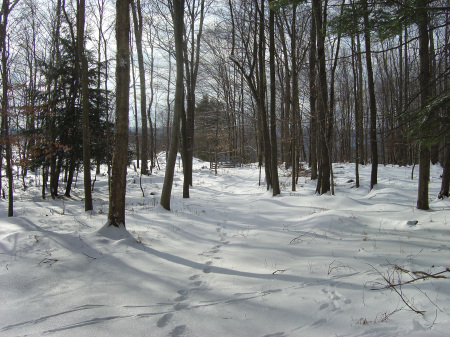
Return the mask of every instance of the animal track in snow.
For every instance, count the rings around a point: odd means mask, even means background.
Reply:
[[[168,313],[164,315],[157,321],[157,326],[158,328],[162,328],[168,325],[173,316],[173,313]]]
[[[350,299],[345,299],[340,293],[335,290],[326,289],[322,289],[322,292],[326,294],[328,298],[329,302],[330,303],[326,303],[322,304],[318,309],[323,310],[329,307],[329,304],[331,304],[332,308],[332,311],[336,311],[341,310],[341,303],[347,305],[352,303]]]
[[[196,274],[191,276],[190,275],[189,280],[196,280],[202,275],[198,274]]]
[[[189,305],[190,304],[180,302],[176,304],[175,303],[174,307],[173,307],[175,311],[180,311],[186,309]]]
[[[329,303],[325,303],[323,304],[318,308],[321,310],[323,310],[329,307]]]
[[[175,302],[180,302],[184,301],[188,299],[188,296],[184,295],[180,295],[182,296],[178,296],[175,300]]]
[[[182,325],[175,327],[169,334],[170,337],[179,337],[185,334],[186,330],[187,330],[187,326],[185,325]]]

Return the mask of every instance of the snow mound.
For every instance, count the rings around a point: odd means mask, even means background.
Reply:
[[[107,238],[111,240],[117,241],[125,239],[134,239],[131,234],[127,231],[126,227],[122,225],[118,227],[112,225],[111,226],[109,220],[105,225],[95,232],[99,235]]]

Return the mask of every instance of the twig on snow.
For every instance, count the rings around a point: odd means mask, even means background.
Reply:
[[[442,274],[450,272],[450,268],[446,268],[445,270],[438,272],[434,273],[430,273],[422,271],[410,271],[401,267],[397,265],[393,265],[388,261],[389,265],[393,266],[393,271],[383,274],[373,266],[371,266],[383,279],[386,285],[379,287],[372,287],[371,290],[379,290],[390,289],[396,292],[405,305],[412,311],[418,314],[424,315],[425,311],[417,309],[407,297],[403,294],[402,286],[411,284],[418,281],[422,280],[433,279],[448,279],[448,277]],[[411,280],[405,281],[401,281],[401,273],[405,273],[411,277]],[[442,311],[428,296],[417,287],[416,287],[421,293],[425,295],[436,308]],[[397,272],[398,281],[394,283],[395,277],[394,272]]]

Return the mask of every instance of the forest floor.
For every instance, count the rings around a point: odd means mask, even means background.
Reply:
[[[308,177],[299,177],[296,193],[291,191],[289,173],[280,169],[281,195],[273,198],[264,185],[258,186],[259,170],[254,165],[231,169],[219,169],[217,175],[209,170],[209,164],[196,161],[190,199],[182,199],[182,175],[177,164],[171,211],[164,210],[158,203],[164,174],[164,158],[160,157],[161,170],[142,178],[143,197],[139,175],[130,168],[127,177],[127,230],[105,229],[108,201],[107,175],[98,176],[94,188],[94,212],[84,212],[82,177],[79,176],[71,198],[41,199],[39,178],[29,174],[25,191],[18,180],[15,187],[15,217],[7,218],[7,200],[0,201],[0,336],[257,336],[445,336],[450,332],[450,216],[450,200],[436,199],[441,183],[439,166],[431,166],[430,211],[416,210],[418,167],[411,181],[411,167],[379,166],[379,184],[369,192],[370,166],[361,166],[361,188],[354,188],[354,164],[334,164],[336,195],[315,196],[315,182]]]

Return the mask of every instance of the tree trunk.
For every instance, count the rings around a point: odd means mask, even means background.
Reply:
[[[270,107],[271,129],[271,167],[273,196],[280,194],[280,190],[278,172],[278,165],[277,161],[278,157],[277,138],[276,121],[276,104],[275,61],[275,14],[274,10],[270,9],[269,24],[269,53],[270,75]]]
[[[361,145],[362,133],[362,128],[361,124],[362,120],[362,111],[360,110],[359,93],[360,89],[358,83],[358,67],[357,63],[355,59],[355,39],[352,35],[352,59],[353,79],[353,83],[355,114],[355,134],[356,138],[355,143],[355,184],[356,188],[360,188],[359,167],[360,162],[361,158],[360,155],[362,144]]]
[[[297,12],[297,6],[295,3],[292,8],[292,24],[290,37],[291,41],[292,75],[292,106],[291,110],[292,114],[291,139],[291,156],[292,168],[291,179],[292,191],[296,191],[296,187],[297,181],[299,160],[297,155],[298,151],[298,136],[302,135],[301,131],[297,133],[298,126],[301,125],[299,119],[300,115],[299,98],[299,91],[298,70],[297,65],[298,61],[297,54],[297,38],[296,34],[297,24],[296,20]]]
[[[165,177],[160,202],[163,208],[170,211],[170,201],[174,175],[176,160],[178,149],[178,141],[181,116],[183,112],[184,91],[183,80],[184,73],[183,56],[183,38],[184,16],[184,0],[173,0],[173,7],[172,14],[174,30],[176,62],[176,80],[175,95],[174,112],[170,148],[166,164]]]
[[[5,142],[6,175],[8,180],[8,217],[13,217],[13,179],[11,157],[11,147],[9,133],[8,102],[8,69],[7,65],[8,61],[7,40],[7,30],[8,16],[11,10],[10,4],[9,0],[3,0],[0,24],[1,71],[2,79],[1,117],[1,134],[2,138]],[[2,160],[1,156],[0,160]]]
[[[192,186],[193,153],[194,145],[194,131],[195,109],[195,93],[197,81],[197,77],[200,60],[200,48],[203,30],[204,14],[205,0],[200,0],[200,18],[197,26],[195,23],[195,2],[194,2],[190,12],[191,25],[190,29],[191,37],[190,35],[191,47],[190,52],[188,55],[187,44],[187,37],[184,45],[185,51],[186,92],[186,120],[185,131],[183,134],[183,146],[185,155],[183,159],[184,173],[183,194],[183,198],[189,198],[189,187]],[[198,30],[197,36],[195,38],[195,31]]]
[[[167,106],[167,114],[166,135],[166,159],[168,158],[169,148],[170,150],[171,134],[170,122],[171,116],[171,104],[170,89],[171,85],[172,63],[172,56],[170,52],[169,51],[168,60],[168,69],[167,90],[167,100],[166,98]]]
[[[73,177],[75,169],[75,163],[72,161],[71,161],[67,168],[68,177],[67,178],[65,197],[70,197],[70,193],[72,184],[73,182]]]
[[[328,142],[327,137],[327,123],[329,115],[328,110],[328,92],[326,70],[325,47],[325,27],[322,19],[322,4],[320,0],[313,0],[312,3],[313,12],[315,17],[316,25],[317,47],[318,69],[319,69],[318,84],[319,91],[318,100],[318,118],[319,132],[320,152],[319,179],[316,191],[321,194],[324,194],[330,191],[331,186],[330,181],[330,159]],[[326,8],[323,11],[325,12]]]
[[[310,39],[309,69],[309,91],[310,113],[311,113],[310,120],[310,155],[311,177],[312,180],[316,180],[318,175],[317,170],[317,97],[316,74],[316,27],[315,18],[313,14],[311,18]]]
[[[285,83],[281,87],[282,106],[281,111],[281,143],[280,145],[282,162],[286,163],[285,164],[285,168],[288,169],[291,165],[291,159],[289,155],[290,151],[289,129],[289,123],[291,112],[291,71],[289,65],[289,58],[288,51],[283,24],[277,19],[277,25],[280,37],[279,36],[282,47],[282,52],[284,59],[284,72],[282,77],[280,74],[280,82]],[[287,21],[286,15],[283,10],[283,19]]]
[[[128,145],[128,121],[129,99],[130,67],[129,34],[130,30],[129,1],[125,0],[116,0],[116,43],[117,47],[116,62],[116,112],[114,136],[114,144],[112,164],[111,185],[109,200],[108,225],[118,227],[125,226],[125,205],[126,183]]]
[[[154,48],[152,43],[151,47],[151,51],[150,62],[151,62],[150,69],[150,100],[147,113],[149,124],[149,128],[150,136],[149,134],[150,142],[150,146],[151,172],[155,166],[155,162],[154,160],[156,156],[156,124],[154,129],[153,127],[151,113],[153,105],[154,97]],[[156,116],[155,121],[156,123]]]
[[[140,147],[139,130],[138,111],[137,102],[136,77],[134,63],[134,57],[132,52],[130,52],[130,58],[132,86],[133,90],[134,106],[134,120],[135,124],[134,137],[135,141],[136,161],[136,169],[140,169],[141,165],[140,164],[141,154]],[[131,44],[130,46],[130,50],[133,50],[133,46]],[[130,43],[132,42],[131,40]]]
[[[438,196],[441,199],[445,197],[449,197],[450,195],[449,189],[450,185],[450,143],[447,143],[445,149],[445,156],[443,166],[443,172],[442,177],[441,188],[440,192]]]
[[[428,25],[427,0],[417,0],[417,23],[419,30],[419,51],[420,71],[419,76],[420,98],[420,105],[421,109],[425,108],[431,93],[430,88],[430,68],[429,45]],[[423,210],[428,210],[429,208],[428,188],[430,177],[430,150],[429,146],[425,144],[421,144],[419,154],[419,180],[418,191],[417,208]]]
[[[330,87],[329,113],[327,125],[327,130],[326,139],[329,149],[330,172],[331,174],[331,190],[333,196],[334,194],[334,180],[332,164],[332,155],[331,140],[333,136],[334,115],[335,87],[335,74],[337,66],[339,56],[341,37],[341,33],[338,33],[337,40],[335,55],[331,72]],[[341,7],[341,16],[344,8],[345,0],[343,0]]]
[[[145,73],[143,53],[142,42],[142,33],[143,27],[142,12],[140,2],[140,0],[132,0],[131,4],[135,35],[138,60],[140,87],[140,101],[141,123],[141,145],[140,143],[141,174],[148,175],[148,136],[147,115],[146,111],[147,107],[146,100],[146,90]]]
[[[259,30],[258,53],[258,87],[259,109],[259,113],[262,125],[263,141],[264,161],[267,189],[268,190],[272,187],[271,156],[271,144],[269,128],[267,119],[266,102],[265,100],[267,89],[265,61],[265,28],[264,1],[261,2],[260,7],[258,7],[258,1],[256,1],[257,6],[257,10],[259,13]]]
[[[78,56],[81,61],[81,85],[82,107],[83,140],[83,155],[84,177],[84,181],[85,211],[89,211],[93,209],[91,186],[90,151],[90,134],[89,111],[88,71],[88,63],[84,48],[85,8],[85,0],[79,0],[77,18],[77,50]]]
[[[372,160],[371,180],[370,185],[371,191],[377,183],[378,160],[377,139],[377,129],[376,124],[377,120],[377,111],[375,93],[374,77],[373,72],[371,50],[370,30],[369,23],[369,11],[367,3],[367,0],[363,0],[364,22],[364,35],[365,39],[367,71],[369,96],[370,116],[370,144]]]
[[[443,170],[441,186],[441,189],[439,194],[439,198],[450,197],[450,190],[449,192],[450,185],[450,143],[449,134],[444,138],[444,142],[445,146],[444,149]],[[446,48],[445,57],[445,64],[447,70],[449,65],[450,52],[449,48]],[[450,33],[450,29],[448,25],[447,25],[445,33],[445,41],[447,45],[449,45]],[[450,77],[447,76],[444,83],[444,90],[449,90],[450,84]],[[446,114],[450,117],[450,106],[446,105],[448,106],[443,109],[446,109]],[[446,17],[448,22],[449,15],[448,11]],[[450,0],[448,0],[446,4],[450,4]]]

